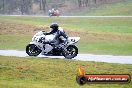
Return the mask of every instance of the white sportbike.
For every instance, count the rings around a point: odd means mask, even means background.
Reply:
[[[45,35],[43,31],[41,31],[37,33],[33,36],[31,43],[26,46],[26,53],[30,56],[37,56],[41,53],[42,55],[51,56],[63,56],[68,59],[71,59],[77,56],[78,52],[78,48],[74,45],[79,41],[80,37],[68,37],[68,39],[67,40],[61,37],[60,38],[56,40],[55,38],[56,34],[46,35]],[[51,42],[51,44],[46,42],[50,42],[52,41],[56,42],[55,43],[54,47]]]

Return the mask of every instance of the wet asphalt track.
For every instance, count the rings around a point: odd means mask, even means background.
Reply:
[[[87,61],[103,62],[111,63],[115,63],[128,64],[132,64],[132,56],[120,56],[106,55],[101,55],[87,54],[77,54],[79,55],[71,60]],[[28,57],[28,56],[25,51],[11,50],[0,50],[0,55],[5,56],[9,56],[24,57]],[[62,59],[65,57],[61,56],[49,56],[39,55],[38,57],[44,58],[42,57],[53,58],[58,58]]]

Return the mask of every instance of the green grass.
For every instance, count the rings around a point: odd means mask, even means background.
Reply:
[[[130,0],[126,0],[118,3],[111,4],[107,4],[97,7],[92,8],[90,11],[85,10],[78,13],[77,15],[83,15],[88,16],[86,15],[97,16],[116,16],[114,15],[121,16],[132,16],[132,1]]]
[[[0,88],[63,88],[81,88],[79,87],[85,88],[89,87],[90,88],[107,88],[105,87],[114,88],[130,88],[132,87],[132,83],[128,84],[91,84],[87,85],[87,84],[83,86],[79,86],[76,82],[76,76],[78,73],[78,69],[81,64],[85,70],[87,74],[127,74],[129,73],[132,77],[132,65],[120,64],[101,63],[97,62],[77,61],[66,60],[60,59],[55,59],[41,58],[25,57],[27,58],[14,57],[10,57],[0,56]]]
[[[30,36],[14,35],[15,36],[11,35],[0,35],[0,49],[10,49],[21,50],[25,50],[26,45],[30,43],[28,42],[30,42],[32,37]]]
[[[60,26],[68,30],[87,31],[94,32],[101,32],[110,33],[108,32],[117,33],[132,33],[132,25],[131,27],[132,22],[132,18],[58,18],[60,17],[52,18],[36,17],[15,17],[1,16],[0,19],[1,22],[9,22],[23,24],[27,24],[41,26],[39,25],[48,26],[53,22],[56,22],[60,24]]]
[[[82,41],[78,44],[79,50],[79,52],[84,53],[88,53],[101,54],[105,54],[120,55],[132,55],[131,53],[132,51],[132,42],[123,42],[119,41],[121,42],[117,41],[119,42],[113,41],[104,41],[102,42],[98,40],[99,41],[94,42],[90,41],[89,43],[89,41],[85,42],[86,41]]]

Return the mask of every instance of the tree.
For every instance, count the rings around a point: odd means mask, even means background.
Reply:
[[[89,0],[85,0],[86,8],[88,6],[89,2]]]
[[[87,9],[89,9],[88,5],[89,6],[92,7],[96,7],[102,4],[111,3],[113,3],[121,1],[126,1],[124,0],[0,0],[0,14],[23,14],[21,15],[28,14],[32,14],[32,12],[35,14],[40,14],[38,13],[44,12],[44,13],[49,9],[53,8],[57,8],[58,9],[59,7],[60,11],[62,11],[60,10],[65,11],[75,9],[78,7],[83,9],[84,7],[88,7]],[[71,8],[73,9],[70,9]]]
[[[81,7],[87,7],[90,2],[90,0],[78,0],[78,6]]]
[[[32,0],[20,0],[20,10],[22,15],[26,14],[30,14],[31,9],[32,5]]]
[[[46,0],[42,0],[42,3],[43,11],[46,12]]]
[[[95,5],[96,3],[97,5],[97,0],[93,0]]]
[[[79,8],[82,7],[82,1],[80,0],[78,0],[78,4]]]
[[[5,0],[0,0],[1,4],[0,2],[0,13],[4,14],[5,12]]]
[[[3,7],[2,5],[3,9],[3,15],[5,12],[5,0],[3,0]]]

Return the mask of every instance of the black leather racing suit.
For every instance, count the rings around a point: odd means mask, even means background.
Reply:
[[[53,34],[57,35],[55,37],[55,40],[60,40],[58,39],[62,36],[67,40],[68,37],[65,33],[62,28],[58,28],[60,29],[55,29],[48,33],[44,33],[45,35],[49,35]],[[56,44],[53,40],[52,42],[50,42],[48,43],[53,45],[51,46],[56,46]],[[60,43],[62,43],[66,42],[64,41],[62,42]]]

